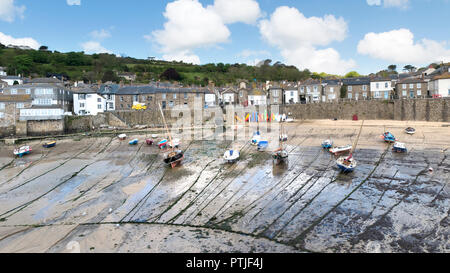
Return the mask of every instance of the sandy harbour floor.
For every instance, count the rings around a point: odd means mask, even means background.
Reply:
[[[33,153],[22,158],[14,158],[12,152],[14,146],[0,145],[0,252],[214,252],[271,252],[450,252],[450,149],[450,128],[448,123],[436,123],[396,121],[365,121],[354,156],[358,163],[358,169],[352,174],[341,174],[336,166],[334,157],[320,147],[322,140],[332,138],[336,145],[353,144],[358,134],[361,122],[319,120],[288,123],[286,127],[290,137],[287,143],[289,162],[285,165],[277,166],[273,164],[270,152],[258,152],[247,140],[221,141],[208,140],[182,141],[182,148],[186,150],[183,165],[175,169],[168,168],[162,163],[163,152],[144,143],[145,135],[128,136],[140,140],[138,145],[132,146],[113,137],[85,137],[60,139],[54,149],[43,149],[41,140],[27,143],[33,147]],[[392,153],[392,145],[384,143],[380,136],[384,130],[391,132],[410,149],[407,154]],[[231,147],[241,150],[241,160],[232,165],[224,163],[222,157],[226,149]],[[278,135],[266,135],[273,148],[278,145]],[[417,133],[411,137],[402,131],[409,126],[416,127]]]

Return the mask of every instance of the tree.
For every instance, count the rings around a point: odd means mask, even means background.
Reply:
[[[353,71],[350,72],[345,75],[345,78],[353,78],[362,76],[358,73],[359,72]]]
[[[29,74],[31,70],[33,63],[33,61],[31,57],[27,55],[19,55],[15,57],[14,56],[14,61],[13,68],[18,72],[16,73],[25,74]]]
[[[43,45],[43,47],[42,45],[39,49],[39,51],[47,51],[48,49],[48,47]]]
[[[171,81],[180,81],[182,79],[179,73],[173,68],[169,68],[163,72],[160,76],[161,79]]]
[[[403,70],[405,71],[412,72],[416,70],[416,67],[415,67],[411,65],[405,65]]]
[[[343,85],[342,84],[340,91],[340,98],[344,99],[345,98],[347,97],[347,87]]]
[[[119,80],[116,74],[111,70],[107,70],[104,74],[102,78],[102,81],[103,83],[111,81],[112,82],[118,82]]]
[[[389,65],[388,68],[388,70],[392,72],[396,71],[397,67],[396,65]]]

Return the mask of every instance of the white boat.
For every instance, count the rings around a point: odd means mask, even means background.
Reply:
[[[158,138],[158,135],[156,134],[152,134],[152,138],[154,139]]]
[[[176,148],[180,146],[180,140],[178,139],[173,139],[171,144],[169,141],[169,144],[170,148]]]
[[[353,172],[357,166],[357,162],[353,158],[351,154],[349,157],[341,157],[336,161],[337,165],[344,173]]]
[[[231,150],[227,150],[224,155],[224,159],[229,163],[233,163],[237,161],[238,160],[240,156],[240,152],[239,151]]]
[[[126,134],[121,134],[117,136],[119,137],[118,138],[121,140],[125,140],[127,136]]]
[[[333,144],[333,141],[328,139],[329,140],[325,140],[322,144],[322,146],[324,149],[328,149],[332,148]]]
[[[350,152],[352,150],[352,146],[350,145],[346,145],[348,146],[344,146],[334,147],[328,150],[332,153],[336,155]]]
[[[405,143],[397,142],[396,141],[393,147],[393,150],[394,152],[403,153],[407,152],[407,149]]]
[[[255,132],[253,136],[251,141],[252,145],[257,146],[261,139],[261,136],[259,131],[257,132]]]
[[[30,154],[32,150],[30,146],[23,146],[19,148],[14,150],[14,155],[21,157],[25,155]]]
[[[288,123],[294,122],[294,119],[290,118],[288,118],[284,121]]]
[[[406,128],[405,131],[406,133],[411,135],[415,134],[416,130],[414,128],[410,127]]]

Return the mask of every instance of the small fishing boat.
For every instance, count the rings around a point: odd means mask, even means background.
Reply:
[[[253,136],[251,141],[252,145],[257,146],[260,141],[261,137],[261,136],[259,131],[255,132]]]
[[[273,159],[278,161],[279,162],[285,161],[288,157],[288,152],[282,148],[278,148],[280,149],[275,150],[273,154],[272,155]]]
[[[161,149],[163,149],[167,147],[168,141],[167,139],[163,139],[165,140],[161,140],[158,144],[158,147]]]
[[[322,143],[322,147],[325,149],[329,149],[333,147],[333,141],[331,140],[326,140]]]
[[[184,158],[184,153],[180,150],[176,150],[178,151],[173,151],[169,153],[165,156],[164,163],[171,166],[173,168],[175,168],[178,164],[182,163],[181,162]]]
[[[30,146],[23,146],[19,148],[14,150],[14,155],[21,157],[23,157],[23,156],[31,153],[32,149]]]
[[[346,173],[353,172],[355,169],[357,165],[357,163],[353,158],[352,154],[351,154],[347,157],[341,157],[336,161],[337,163],[337,165],[342,172]]]
[[[158,137],[158,135],[156,134],[152,134],[152,138],[154,139]]]
[[[405,144],[404,143],[396,142],[395,143],[393,147],[393,151],[399,153],[403,153],[407,152],[407,149]]]
[[[172,148],[178,148],[180,145],[180,140],[178,139],[174,139],[173,138],[172,143],[169,143],[169,147]]]
[[[119,140],[125,140],[127,136],[126,134],[122,134],[118,135]]]
[[[162,141],[158,144],[160,148],[166,147],[168,143],[172,147],[170,153],[166,154],[164,159],[164,163],[171,166],[171,168],[174,168],[181,163],[184,158],[184,152],[181,150],[176,150],[174,149],[175,145],[173,142],[172,135],[171,135],[167,125],[161,105],[159,104],[160,113],[161,113],[166,131],[169,138],[168,142],[167,139]]]
[[[150,139],[146,139],[146,143],[148,146],[152,146],[154,144],[154,140]]]
[[[396,140],[395,136],[391,133],[389,132],[385,132],[381,137],[383,138],[385,142],[390,143],[394,143]]]
[[[239,151],[231,150],[227,150],[224,155],[224,159],[229,163],[234,163],[238,160],[240,156],[240,152]]]
[[[414,128],[410,127],[409,127],[405,129],[405,132],[410,135],[412,135],[416,133],[416,130]]]
[[[285,121],[285,122],[290,123],[294,122],[294,119],[290,118],[287,118]]]
[[[265,151],[267,148],[269,143],[267,142],[269,141],[265,141],[266,140],[262,141],[258,141],[260,142],[257,144],[257,150],[260,151]]]
[[[336,147],[329,149],[329,152],[333,154],[338,155],[344,154],[350,152],[352,150],[352,146],[350,145],[346,145],[348,146],[342,146]]]
[[[56,145],[56,141],[49,141],[51,142],[47,142],[43,144],[44,149],[45,148],[49,148],[57,146]]]
[[[130,141],[129,144],[130,145],[137,145],[138,143],[138,139],[134,139]]]

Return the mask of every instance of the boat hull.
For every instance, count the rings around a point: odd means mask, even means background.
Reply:
[[[184,154],[181,153],[176,155],[175,156],[164,159],[164,163],[171,166],[171,168],[174,168],[180,164],[184,158]]]
[[[45,148],[51,148],[56,146],[56,142],[54,143],[47,143],[42,146]]]

